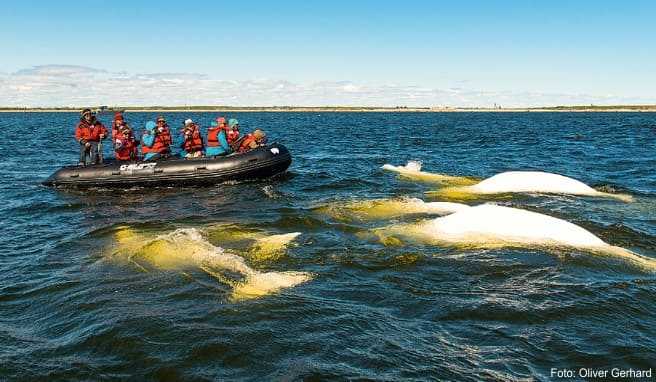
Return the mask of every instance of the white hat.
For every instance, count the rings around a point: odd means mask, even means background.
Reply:
[[[193,123],[192,119],[186,119],[184,122],[185,126],[189,125]]]

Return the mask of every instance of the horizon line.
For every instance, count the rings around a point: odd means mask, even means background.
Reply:
[[[391,106],[370,106],[360,105],[356,106],[336,105],[314,105],[310,106],[290,105],[274,105],[260,106],[250,105],[246,106],[226,105],[205,105],[201,104],[193,105],[86,105],[56,106],[0,106],[0,110],[29,110],[33,109],[40,110],[44,109],[53,110],[81,110],[87,108],[96,109],[100,111],[133,110],[156,109],[175,109],[173,110],[186,109],[190,110],[197,109],[306,109],[396,109],[403,110],[407,109],[428,110],[481,109],[502,110],[548,109],[571,108],[650,108],[656,108],[656,103],[648,103],[642,104],[633,103],[629,104],[564,104],[554,105],[532,106],[525,107],[519,106],[504,107],[500,105],[490,106],[441,106],[437,105],[429,106],[405,106],[401,105]]]

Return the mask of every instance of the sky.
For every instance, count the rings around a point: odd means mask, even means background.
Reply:
[[[120,1],[7,1],[0,4],[0,106],[168,105],[301,106],[474,106],[487,107],[497,104],[508,107],[590,104],[656,104],[656,1],[383,1],[281,1]]]

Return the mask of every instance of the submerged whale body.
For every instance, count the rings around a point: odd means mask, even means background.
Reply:
[[[405,166],[395,166],[390,164],[386,164],[381,167],[384,170],[395,172],[399,174],[400,176],[408,179],[430,183],[440,184],[461,185],[469,185],[474,184],[478,181],[468,177],[454,176],[421,171],[422,163],[418,161],[408,161]]]
[[[118,247],[114,254],[125,255],[127,260],[146,271],[150,268],[169,270],[182,269],[192,267],[199,268],[219,280],[233,287],[232,299],[244,299],[257,297],[265,295],[306,282],[313,277],[308,273],[291,271],[281,272],[261,272],[250,267],[243,258],[214,245],[205,239],[201,232],[195,228],[179,229],[167,234],[150,237],[132,231],[127,227],[116,232],[115,237]],[[279,243],[279,248],[283,247],[296,237],[298,233],[282,235],[276,235],[269,241]],[[243,280],[234,280],[223,275],[223,270],[243,276]]]
[[[656,271],[656,259],[647,258],[620,247],[612,246],[585,229],[569,222],[543,214],[514,208],[487,204],[464,209],[447,216],[412,224],[395,225],[380,229],[376,232],[381,239],[385,239],[387,235],[411,238],[413,240],[440,245],[472,245],[484,247],[513,246],[524,247],[528,246],[574,248],[581,249],[591,253],[617,257],[651,271]]]
[[[357,219],[362,220],[383,219],[397,217],[410,214],[422,214],[445,215],[470,207],[464,204],[447,202],[425,202],[417,198],[395,198],[393,199],[379,199],[363,200],[343,202],[335,202],[317,209],[318,211],[339,219]]]
[[[612,194],[598,191],[578,180],[557,174],[537,171],[511,171],[498,174],[484,180],[476,184],[462,187],[454,187],[448,188],[431,193],[454,197],[460,196],[465,198],[469,195],[484,195],[514,193],[534,193],[563,194],[600,197],[607,197],[619,199],[627,202],[632,200],[631,196],[622,194]]]

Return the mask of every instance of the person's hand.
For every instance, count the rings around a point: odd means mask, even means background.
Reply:
[[[100,134],[100,139],[104,139],[105,138],[105,134]]]
[[[91,146],[89,142],[86,142],[85,144],[85,148],[86,146],[87,148]]]

